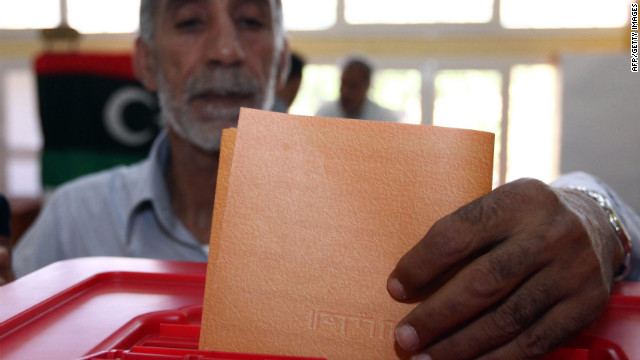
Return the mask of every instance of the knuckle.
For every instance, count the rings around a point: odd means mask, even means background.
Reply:
[[[501,199],[508,202],[525,206],[535,209],[535,207],[529,207],[530,204],[546,204],[549,208],[553,208],[553,205],[557,205],[560,204],[560,199],[556,192],[551,187],[540,180],[529,178],[523,178],[509,183],[502,188],[502,195]]]
[[[514,298],[508,301],[502,306],[498,308],[493,316],[493,323],[497,337],[505,340],[514,339],[517,349],[523,359],[534,359],[549,352],[569,335],[577,319],[573,319],[560,323],[555,323],[551,326],[537,326],[533,323],[554,303],[555,284],[539,287],[527,292],[516,294]]]
[[[443,219],[435,223],[432,228],[429,235],[433,240],[429,247],[428,251],[438,255],[443,260],[447,262],[451,259],[456,259],[469,252],[472,246],[472,242],[469,237],[460,235],[456,227],[452,226]]]
[[[521,354],[523,359],[536,359],[548,353],[554,349],[556,345],[556,339],[550,334],[545,331],[541,332],[534,331],[531,335],[527,336],[519,337],[516,341],[517,346]]]
[[[468,287],[471,296],[481,299],[492,300],[501,293],[504,278],[500,270],[491,265],[487,266],[481,266],[474,267],[470,273],[470,282],[471,286]]]
[[[492,326],[495,337],[501,339],[512,338],[522,332],[528,322],[527,310],[527,309],[522,308],[508,304],[499,307],[495,312],[491,313],[490,318],[492,321]]]
[[[551,326],[541,326],[533,328],[529,331],[516,339],[515,342],[519,351],[524,359],[536,359],[552,351],[570,336],[574,333],[571,329],[570,324],[564,323],[555,323]]]
[[[531,178],[522,178],[509,183],[521,189],[527,189],[533,192],[541,191],[545,191],[549,187],[544,182],[537,179]]]
[[[531,265],[536,263],[539,256],[538,252],[540,251],[542,239],[537,235],[526,241],[512,242],[504,247],[499,253],[490,254],[489,262],[491,267],[498,275],[501,281],[509,279],[515,276],[523,277],[525,272],[530,271]]]
[[[533,240],[529,242],[521,242],[508,245],[499,251],[491,252],[485,255],[487,261],[477,264],[470,272],[470,281],[471,285],[469,287],[470,295],[475,296],[480,298],[493,299],[501,295],[511,288],[516,281],[523,278],[530,268],[532,264],[536,263],[537,259],[536,251],[539,246],[536,242],[541,240]]]
[[[459,208],[452,214],[453,218],[460,222],[464,224],[476,224],[482,221],[484,217],[485,209],[485,205],[487,197],[481,197]]]
[[[546,310],[551,302],[553,302],[554,285],[550,284],[544,286],[538,287],[530,291],[521,292],[514,294],[512,298],[508,300],[492,314],[493,324],[499,336],[513,337],[526,329],[530,324],[536,320],[538,316]]]
[[[422,244],[418,244],[400,259],[393,271],[392,275],[402,286],[408,295],[424,285],[430,278],[432,264],[430,260],[430,255],[424,250],[424,246]]]
[[[535,218],[545,213],[538,210],[542,208],[556,211],[561,203],[558,194],[549,186],[540,180],[523,178],[513,181],[497,188],[492,192],[461,207],[452,214],[453,220],[460,224],[482,229],[492,229],[501,228],[504,224],[500,223],[506,219],[513,219],[516,214],[533,214]]]

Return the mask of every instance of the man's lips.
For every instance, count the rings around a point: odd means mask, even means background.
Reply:
[[[190,97],[190,101],[193,102],[218,103],[223,104],[245,103],[253,100],[255,94],[245,93],[236,93],[228,92],[230,93],[208,92],[203,92],[194,95]]]

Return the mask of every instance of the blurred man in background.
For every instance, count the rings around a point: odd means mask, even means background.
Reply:
[[[290,56],[290,69],[286,81],[282,87],[276,91],[276,96],[272,110],[277,112],[288,113],[291,106],[295,100],[301,84],[303,76],[303,70],[305,63],[305,61],[299,54],[292,52]]]
[[[373,69],[369,62],[362,58],[354,58],[347,59],[347,61],[342,70],[339,99],[335,101],[326,103],[320,108],[316,114],[318,116],[369,120],[397,122],[399,117],[391,110],[383,107],[368,98],[368,94],[371,84]]]

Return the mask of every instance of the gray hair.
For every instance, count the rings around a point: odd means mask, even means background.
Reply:
[[[154,32],[154,26],[153,17],[156,12],[159,1],[157,0],[141,0],[140,9],[140,36],[146,44],[151,45]],[[273,16],[274,27],[279,46],[280,46],[284,37],[282,6],[281,0],[275,0],[276,10]]]
[[[153,16],[155,14],[158,2],[155,0],[141,0],[140,9],[140,21],[139,25],[140,31],[140,36],[145,43],[150,44],[153,36],[154,31]]]

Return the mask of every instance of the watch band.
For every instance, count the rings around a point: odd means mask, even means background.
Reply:
[[[570,188],[578,191],[586,195],[595,201],[603,210],[607,214],[610,225],[611,225],[624,249],[624,258],[622,263],[614,274],[614,281],[622,281],[626,275],[630,272],[631,248],[631,241],[622,223],[607,198],[601,193],[580,186],[570,187]]]

